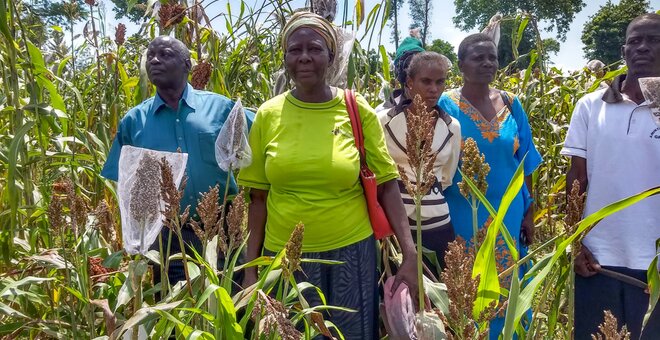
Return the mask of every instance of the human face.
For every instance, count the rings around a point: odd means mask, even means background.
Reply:
[[[494,80],[499,65],[496,48],[493,42],[487,41],[482,41],[469,46],[467,49],[464,60],[459,60],[458,66],[463,75],[463,79],[465,83],[488,84]]]
[[[660,20],[643,19],[630,26],[627,31],[625,44],[622,47],[622,53],[628,67],[628,73],[637,77],[641,77],[660,76]]]
[[[441,95],[445,89],[447,74],[447,69],[442,67],[436,62],[429,62],[420,66],[414,77],[408,77],[406,84],[407,85],[410,97],[413,98],[419,94],[429,109],[436,105]]]
[[[311,29],[303,27],[293,32],[289,37],[285,51],[285,64],[289,74],[292,78],[298,88],[309,89],[316,88],[325,85],[326,72],[333,58],[323,37]]]
[[[149,79],[157,88],[176,88],[182,85],[186,81],[190,68],[190,60],[185,58],[179,49],[173,38],[165,36],[154,39],[148,46],[146,58],[146,68]]]

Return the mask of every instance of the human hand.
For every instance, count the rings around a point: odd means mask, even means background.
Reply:
[[[530,246],[534,241],[535,228],[534,221],[534,210],[531,206],[527,211],[523,219],[521,226],[521,242],[526,246]]]
[[[589,277],[597,274],[600,269],[600,266],[593,256],[593,255],[586,246],[582,245],[578,253],[575,258],[574,265],[575,272],[580,275],[584,277]]]
[[[417,264],[415,259],[411,258],[405,258],[402,263],[397,272],[392,286],[391,293],[393,294],[397,289],[402,282],[403,282],[407,285],[410,296],[416,311],[419,311],[419,288],[417,278]]]

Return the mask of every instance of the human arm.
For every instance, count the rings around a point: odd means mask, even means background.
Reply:
[[[249,235],[247,243],[246,258],[246,263],[251,261],[260,256],[262,250],[265,234],[265,228],[267,212],[266,202],[268,194],[268,190],[252,189],[250,191],[250,200],[248,216],[248,227]],[[253,266],[245,269],[245,275],[243,281],[243,287],[248,287],[257,282],[257,267]]]
[[[523,244],[527,246],[531,245],[534,241],[535,228],[534,219],[535,211],[533,202],[531,202],[524,216],[521,226],[521,231],[525,238],[521,240]],[[530,197],[533,197],[532,184],[532,177],[532,175],[525,176],[525,184],[529,193]]]
[[[392,289],[393,293],[403,281],[408,287],[415,308],[419,308],[417,298],[419,289],[417,279],[417,265],[416,260],[417,254],[414,242],[413,242],[408,223],[408,219],[400,194],[399,187],[395,178],[378,185],[378,199],[385,212],[403,253],[403,261],[397,272]]]

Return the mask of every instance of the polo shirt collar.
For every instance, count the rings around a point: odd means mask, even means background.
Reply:
[[[618,76],[613,79],[612,83],[605,92],[602,97],[603,101],[610,104],[617,103],[623,101],[623,97],[621,92],[621,88],[624,80],[625,80],[626,76],[625,74]]]
[[[180,101],[185,104],[195,111],[197,102],[196,103],[194,92],[195,91],[189,83],[187,83],[182,94]],[[153,104],[152,103],[151,114],[156,114],[162,106],[167,105],[164,101],[156,91],[156,93]]]

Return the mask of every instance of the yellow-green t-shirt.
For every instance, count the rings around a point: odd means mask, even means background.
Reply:
[[[249,143],[253,153],[251,165],[241,170],[238,177],[239,185],[269,191],[267,201],[267,219],[265,233],[264,247],[271,251],[281,251],[298,221],[305,224],[302,252],[317,252],[337,249],[360,241],[371,235],[372,231],[362,187],[359,180],[359,155],[355,145],[343,91],[337,88],[337,95],[332,100],[322,103],[307,103],[296,99],[288,92],[273,98],[263,104],[258,110],[249,135]],[[397,178],[398,172],[395,164],[388,153],[382,128],[374,111],[362,96],[356,95],[364,132],[367,164],[375,174],[379,184]]]

